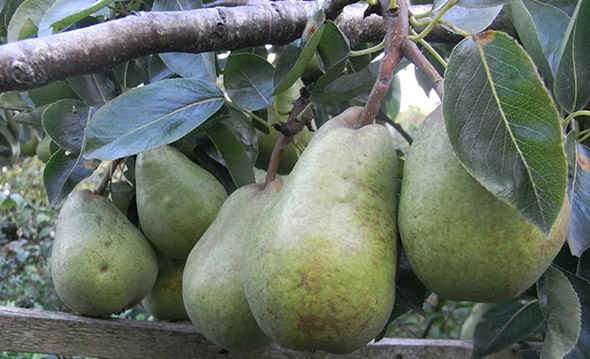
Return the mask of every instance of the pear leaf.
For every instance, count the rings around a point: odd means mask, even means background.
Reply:
[[[146,73],[142,67],[138,66],[135,60],[133,60],[121,64],[116,66],[112,71],[113,79],[117,83],[118,87],[125,91],[131,88],[138,86],[146,81]]]
[[[572,285],[579,299],[581,308],[581,326],[579,338],[575,346],[565,357],[567,359],[590,359],[590,282],[586,279],[571,274],[567,272],[563,272]]]
[[[350,46],[348,38],[343,34],[335,23],[331,21],[327,21],[324,26],[325,27],[320,41],[317,48],[318,53],[322,60],[325,69],[328,69],[348,57],[350,50]]]
[[[358,72],[341,76],[333,80],[331,78],[333,74],[332,70],[339,65],[336,65],[325,73],[318,81],[312,92],[311,98],[313,102],[325,104],[330,103],[349,100],[371,89],[375,81],[379,68],[380,62],[372,62],[369,66]]]
[[[87,160],[81,157],[81,152],[75,153],[70,152],[68,153],[64,150],[59,150],[52,155],[45,167],[43,173],[43,181],[48,197],[50,205],[54,206],[69,194],[83,180],[91,175],[101,162],[94,159]]]
[[[500,351],[525,338],[535,331],[543,322],[544,318],[538,304],[538,301],[527,296],[520,296],[510,300],[499,303],[487,310],[480,321],[476,325],[474,333],[474,347],[473,358],[477,359],[492,353]]]
[[[27,92],[10,91],[0,94],[0,107],[6,109],[11,110],[24,111],[33,109],[35,106]]]
[[[166,53],[158,54],[166,66],[176,73],[186,78],[196,78],[206,80],[214,83],[216,82],[215,59],[213,53],[209,52],[210,53],[200,53],[196,54],[188,53]]]
[[[573,26],[564,48],[557,67],[553,89],[556,101],[565,111],[570,113],[584,108],[590,99],[590,86],[587,85],[590,81],[590,69],[587,65],[590,61],[590,38],[587,34],[587,29],[590,28],[590,1],[580,1],[572,18]]]
[[[548,234],[564,202],[567,183],[567,164],[563,147],[559,114],[533,63],[524,50],[507,33],[487,31],[462,40],[452,52],[445,75],[443,109],[446,127],[455,155],[472,176],[497,197],[511,205],[544,233]]]
[[[194,9],[203,7],[202,0],[154,0],[152,8],[152,11],[180,11],[188,9]]]
[[[84,137],[84,131],[88,121],[97,110],[93,107],[88,107],[83,101],[64,99],[49,105],[43,113],[42,118],[43,127],[52,140],[60,147],[67,151],[78,153],[81,151]]]
[[[69,84],[63,81],[56,81],[44,86],[29,90],[28,92],[31,99],[36,107],[48,105],[62,99],[69,98],[73,99],[77,99],[78,97],[69,85]]]
[[[7,125],[0,123],[0,166],[6,166],[11,167],[14,162],[20,155],[20,150],[18,145],[18,141],[14,137]]]
[[[576,273],[577,276],[585,280],[590,282],[590,251],[586,250],[580,257],[578,261],[578,265]]]
[[[578,257],[582,256],[582,252],[590,246],[590,149],[582,144],[575,145],[575,158],[573,167],[570,171],[570,179],[568,182],[568,195],[571,206],[571,217],[569,230],[567,238],[572,254]]]
[[[212,83],[197,79],[168,79],[127,91],[98,110],[87,126],[85,134],[86,149],[83,157],[111,160],[135,154],[176,141],[191,131],[210,117],[224,104],[224,98],[222,92]]]
[[[488,6],[479,6],[475,7],[471,6],[463,6],[459,2],[442,16],[442,20],[447,21],[470,33],[477,33],[487,28],[493,21],[501,10],[502,8],[502,4],[497,4],[493,5],[488,3]],[[432,8],[438,8],[442,9],[441,5],[447,1],[445,0],[435,0]],[[448,29],[452,31],[452,27]]]
[[[504,9],[509,15],[515,27],[524,46],[545,78],[552,84],[554,75],[557,67],[563,36],[566,31],[571,18],[560,9],[543,2],[534,0],[523,0],[513,2],[507,5]],[[545,26],[550,22],[552,26]]]
[[[224,85],[227,92],[233,103],[244,109],[253,111],[266,107],[272,104],[273,81],[272,79],[274,70],[271,64],[264,59],[256,55],[244,53],[242,54],[233,54],[228,57],[224,72]]]
[[[244,185],[255,182],[253,166],[243,145],[236,137],[231,130],[222,123],[219,123],[210,127],[205,131],[207,135],[221,155],[230,174],[235,184],[238,188]]]
[[[304,46],[295,62],[292,61],[293,57],[297,50],[290,49],[289,56],[283,63],[279,60],[274,76],[274,84],[275,88],[272,94],[273,95],[283,92],[292,86],[303,73],[304,73],[308,63],[312,60],[322,36],[325,26],[326,25],[322,25],[314,32]]]
[[[115,0],[79,0],[75,1],[67,0],[56,0],[47,11],[46,11],[38,25],[39,29],[38,33],[40,37],[50,35],[55,32],[59,32],[63,31],[69,26],[99,10]]]
[[[55,0],[26,0],[17,8],[10,21],[7,28],[7,42],[11,42],[35,36],[37,32],[38,25],[46,11],[48,10]]]
[[[92,74],[72,77],[68,79],[69,84],[76,94],[89,105],[99,107],[105,104],[117,95],[117,86],[106,74],[102,73]]]
[[[574,348],[580,334],[581,326],[581,310],[579,298],[571,283],[565,275],[558,269],[551,265],[537,283],[537,288],[540,306],[547,321],[547,329],[543,346],[540,355],[540,359],[561,359]]]

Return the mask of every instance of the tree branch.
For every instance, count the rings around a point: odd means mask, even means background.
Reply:
[[[443,79],[436,69],[420,51],[415,43],[411,40],[405,39],[402,44],[403,55],[412,63],[416,66],[416,67],[426,78],[441,100],[442,102],[443,92]]]
[[[317,9],[319,4],[324,5],[332,17],[342,9],[335,22],[348,37],[352,45],[362,42],[381,40],[384,36],[383,19],[375,14],[363,19],[363,13],[367,6],[362,4],[354,4],[344,7],[350,0],[332,0],[329,4],[318,1],[290,1],[262,2],[254,5],[231,7],[220,7],[174,12],[141,12],[119,19],[84,28],[39,38],[27,39],[0,46],[0,92],[33,88],[73,76],[101,72],[127,61],[150,54],[168,52],[185,52],[194,53],[237,49],[268,44],[283,45],[300,37],[307,20]],[[452,36],[441,27],[436,27],[427,40],[457,42],[456,36]]]

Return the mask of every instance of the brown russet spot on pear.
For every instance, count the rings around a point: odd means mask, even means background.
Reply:
[[[456,158],[449,142],[440,106],[424,120],[407,156],[401,190],[399,212],[399,228],[403,246],[412,268],[428,288],[444,298],[457,301],[496,302],[506,300],[518,295],[534,284],[550,264],[564,243],[569,223],[570,210],[567,199],[548,238],[512,207],[497,198],[468,173]]]

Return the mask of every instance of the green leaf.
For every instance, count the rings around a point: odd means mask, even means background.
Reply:
[[[575,152],[573,160],[574,164],[569,172],[568,191],[568,195],[571,207],[571,217],[569,230],[567,238],[572,254],[578,257],[582,256],[582,252],[590,246],[590,149],[582,144],[575,145]]]
[[[160,57],[156,55],[151,55],[148,67],[148,71],[149,83],[153,83],[158,81],[164,79],[171,77],[174,73],[164,63]]]
[[[513,2],[506,5],[504,9],[509,15],[518,33],[519,37],[527,51],[545,78],[552,84],[554,75],[556,71],[563,40],[563,35],[566,31],[570,18],[566,13],[559,9],[546,3],[535,0],[523,0]],[[551,23],[551,27],[546,25]]]
[[[576,273],[577,276],[587,281],[590,281],[590,251],[587,250],[580,256]]]
[[[170,69],[181,76],[187,78],[196,78],[216,83],[215,58],[213,52],[196,54],[186,53],[163,53],[158,55],[166,65]]]
[[[581,309],[581,325],[580,334],[577,342],[575,346],[565,357],[567,359],[590,359],[590,283],[587,279],[583,279],[566,272],[564,273],[570,282],[575,290],[579,300]]]
[[[11,167],[14,162],[20,156],[20,152],[17,139],[13,135],[7,125],[0,123],[0,167],[6,166]]]
[[[42,127],[42,115],[47,106],[43,106],[34,109],[34,110],[26,112],[25,111],[16,113],[13,118],[17,122],[29,125],[38,128]]]
[[[230,173],[234,183],[238,188],[247,184],[255,182],[255,178],[252,164],[249,159],[245,149],[238,139],[234,136],[233,132],[222,123],[219,123],[205,130],[207,135],[220,153],[224,161],[226,166]]]
[[[104,105],[117,95],[117,88],[114,82],[104,73],[84,75],[69,78],[68,81],[75,93],[89,105],[99,107]]]
[[[56,81],[42,87],[33,89],[28,91],[29,95],[35,106],[42,106],[47,105],[62,99],[77,99],[78,97],[67,83],[63,81]]]
[[[462,40],[452,52],[445,75],[443,106],[446,128],[455,153],[458,159],[473,176],[492,193],[512,206],[544,233],[548,234],[564,202],[567,182],[567,165],[563,147],[559,115],[532,61],[521,47],[505,33],[489,31]]]
[[[137,86],[147,81],[146,74],[143,68],[137,65],[136,61],[133,60],[128,62],[120,64],[114,68],[112,73],[114,78],[118,82],[118,86],[124,91]]]
[[[442,16],[442,20],[447,21],[470,33],[477,33],[487,28],[493,21],[501,10],[503,4],[494,4],[488,3],[487,6],[482,6],[472,7],[465,3],[466,6],[462,6],[460,2],[455,5]],[[442,9],[441,5],[447,1],[445,0],[435,0],[432,8],[438,8]],[[452,31],[452,27],[448,29]]]
[[[112,160],[141,152],[173,142],[184,136],[214,114],[223,104],[224,100],[222,92],[212,83],[196,79],[168,79],[128,91],[108,103],[97,112],[88,124],[85,135],[86,148],[84,157],[89,158],[96,158],[104,160]]]
[[[487,310],[480,321],[476,324],[474,335],[474,346],[473,359],[481,358],[486,355],[500,351],[525,338],[535,331],[542,323],[544,319],[537,301],[527,296],[520,296],[511,300],[499,303]]]
[[[272,104],[273,81],[273,67],[268,61],[254,54],[233,54],[228,57],[224,72],[224,85],[228,95],[234,104],[246,110],[258,110]]]
[[[152,8],[152,11],[180,11],[188,9],[203,8],[202,0],[154,0]]]
[[[115,0],[78,0],[74,1],[68,0],[56,0],[45,13],[38,25],[39,29],[38,34],[40,36],[45,36],[64,31],[68,27],[112,3]]]
[[[130,205],[135,195],[134,189],[128,182],[122,181],[116,181],[110,183],[108,188],[110,193],[111,198],[113,202],[118,208],[122,213],[127,214]]]
[[[258,137],[252,121],[237,110],[232,110],[230,113],[230,117],[222,120],[221,123],[231,130],[234,135],[240,142],[244,148],[251,163],[255,164],[258,153]]]
[[[80,153],[66,153],[63,149],[53,154],[47,163],[43,172],[43,180],[45,189],[47,193],[50,205],[54,206],[64,198],[83,180],[91,175],[101,162],[93,159],[88,160],[83,159]]]
[[[48,106],[42,115],[43,126],[46,132],[57,145],[67,151],[79,153],[82,148],[85,129],[88,121],[97,109],[93,107],[88,107],[83,101],[65,99]]]
[[[41,19],[47,10],[48,10],[55,0],[26,0],[18,7],[11,19],[7,29],[7,41],[11,42],[34,36],[36,33],[31,33],[32,28],[31,25],[37,28]]]
[[[35,106],[29,96],[26,92],[11,91],[0,94],[0,107],[11,110],[24,111],[33,109]]]
[[[396,118],[400,110],[402,93],[401,88],[401,82],[399,77],[396,73],[392,79],[391,85],[381,105],[385,108],[385,111],[389,118],[393,120]]]
[[[331,21],[327,21],[324,26],[324,30],[320,41],[317,48],[318,53],[323,63],[325,69],[328,69],[340,62],[344,59],[347,58],[350,52],[350,46],[348,38],[344,35],[335,23]]]
[[[590,81],[590,69],[588,65],[590,62],[590,38],[587,31],[590,26],[590,1],[580,1],[572,21],[575,21],[562,55],[561,55],[555,76],[553,91],[556,101],[565,111],[570,113],[584,108],[590,99],[590,86],[587,85]]]
[[[581,322],[581,313],[580,302],[576,293],[572,285],[565,275],[557,269],[550,266],[537,283],[537,288],[541,309],[547,321],[547,331],[545,337],[544,344],[541,351],[540,359],[560,359],[574,348],[580,334]]]
[[[324,24],[317,29],[305,44],[299,55],[293,64],[290,56],[285,63],[282,63],[280,58],[274,76],[274,83],[275,89],[272,95],[280,93],[290,88],[305,71],[307,65],[312,59],[315,53],[317,47],[322,37],[323,32],[325,28]],[[291,56],[294,50],[290,50]]]
[[[375,81],[378,71],[380,62],[374,62],[359,72],[357,72],[339,77],[326,85],[324,80],[332,76],[332,70],[327,71],[318,81],[312,92],[311,98],[314,103],[329,103],[349,100],[371,89]]]

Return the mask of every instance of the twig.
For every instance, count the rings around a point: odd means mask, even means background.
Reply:
[[[388,9],[391,0],[381,0],[382,9],[385,9],[383,16],[386,29],[386,33],[385,37],[386,41],[385,54],[380,66],[378,75],[375,84],[370,93],[362,114],[357,122],[357,129],[373,122],[379,110],[380,105],[390,86],[395,68],[402,57],[401,44],[407,37],[409,33],[409,18],[408,5],[406,0],[400,0],[396,9]]]
[[[380,109],[378,114],[377,114],[376,118],[382,120],[386,122],[396,129],[397,132],[411,145],[413,141],[412,137],[405,131],[401,125],[397,123],[388,116],[387,115],[382,109]]]
[[[94,194],[101,195],[103,195],[106,189],[110,182],[112,175],[114,171],[121,161],[122,160],[121,158],[115,160],[110,163],[108,170],[104,175],[101,181],[94,191]]]
[[[424,75],[439,97],[442,101],[443,95],[443,79],[434,67],[420,51],[414,42],[408,39],[405,39],[402,44],[403,55],[412,63],[413,63],[420,72]]]

